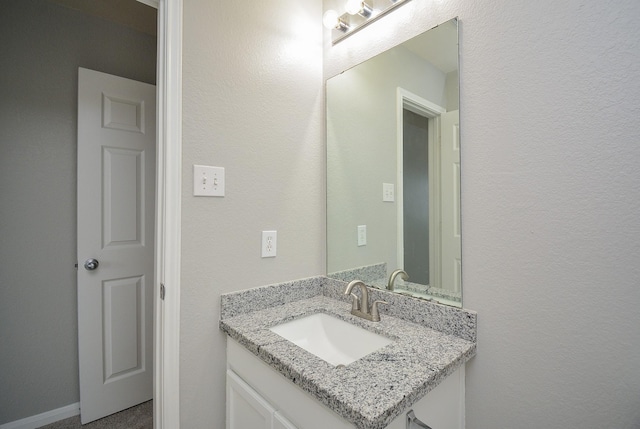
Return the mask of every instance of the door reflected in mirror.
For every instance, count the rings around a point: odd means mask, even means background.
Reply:
[[[347,281],[359,279],[371,286],[408,294],[457,306],[462,306],[460,209],[460,161],[458,59],[458,21],[453,19],[326,81],[327,83],[327,276]]]

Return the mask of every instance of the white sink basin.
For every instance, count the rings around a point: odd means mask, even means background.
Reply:
[[[333,365],[347,365],[391,343],[392,340],[354,325],[342,320],[323,313],[317,313],[272,327],[270,330]]]

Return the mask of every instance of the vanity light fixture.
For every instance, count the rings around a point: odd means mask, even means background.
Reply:
[[[371,17],[373,13],[373,10],[370,5],[365,2],[367,1],[357,0],[348,0],[345,9],[350,15],[354,15],[359,14],[365,18]]]
[[[337,30],[343,33],[347,32],[349,30],[349,26],[339,17],[337,12],[333,10],[327,10],[323,16],[323,25],[328,29]]]
[[[334,10],[327,10],[323,16],[323,23],[326,28],[331,30],[332,42],[334,44],[345,38],[390,12],[399,6],[406,3],[411,0],[347,0],[345,7],[346,12],[340,15]]]

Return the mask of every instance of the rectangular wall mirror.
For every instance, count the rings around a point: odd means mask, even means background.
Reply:
[[[387,289],[456,306],[462,306],[461,264],[458,35],[458,19],[453,19],[327,80],[327,276],[347,281],[358,279],[373,287]]]

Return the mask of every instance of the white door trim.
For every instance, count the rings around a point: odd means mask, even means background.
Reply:
[[[440,227],[439,210],[432,210],[439,206],[440,172],[439,165],[440,115],[446,112],[446,109],[419,96],[401,87],[397,87],[396,110],[397,136],[397,186],[396,193],[397,215],[397,268],[404,268],[404,248],[403,195],[403,140],[404,136],[403,129],[403,110],[406,109],[425,117],[429,118],[429,127],[428,131],[429,139],[428,155],[429,185],[429,259],[430,285],[439,285],[440,235]]]
[[[181,90],[182,78],[182,0],[160,0],[158,4],[157,108],[157,140],[156,250],[155,254],[156,278],[154,340],[155,369],[154,380],[154,429],[178,428],[180,424],[179,402],[180,288],[181,214],[181,178],[182,94]],[[165,286],[164,301],[160,296],[160,284]]]
[[[68,418],[80,415],[80,403],[78,402],[63,407],[45,412],[18,420],[0,425],[0,429],[35,429]]]

